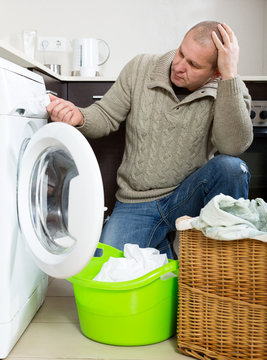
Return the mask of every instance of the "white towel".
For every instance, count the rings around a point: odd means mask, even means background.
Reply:
[[[100,271],[93,280],[99,281],[112,282],[129,281],[140,277],[168,263],[167,254],[160,254],[158,250],[153,248],[141,248],[135,244],[125,244],[124,249],[124,258],[118,258],[110,257],[108,261],[103,265]]]

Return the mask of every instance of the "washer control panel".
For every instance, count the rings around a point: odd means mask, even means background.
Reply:
[[[252,100],[252,104],[250,116],[252,121],[253,126],[267,127],[267,100]]]

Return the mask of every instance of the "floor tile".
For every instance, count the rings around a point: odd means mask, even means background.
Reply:
[[[84,359],[72,358],[66,358],[60,357],[56,359],[53,356],[52,358],[50,357],[41,358],[39,357],[8,357],[8,359],[6,360],[61,360],[59,359],[66,360],[95,360],[97,359],[88,358]],[[104,360],[106,359],[99,358],[96,360]],[[163,360],[165,360],[164,358]]]
[[[80,330],[78,316],[72,286],[72,284],[66,280],[58,279],[49,279],[49,284],[47,296],[43,305],[37,313],[21,338],[11,352],[7,360],[52,360],[57,359],[80,360],[166,360],[188,360],[192,358],[179,354],[176,350],[176,339],[175,337],[160,343],[152,345],[135,347],[126,347],[112,346],[98,343],[89,339],[82,334]]]
[[[72,283],[65,279],[54,279],[50,280],[47,293],[47,296],[74,296],[73,290]]]
[[[36,314],[32,321],[33,322],[55,322],[64,323],[68,322],[77,323],[79,322],[77,310],[75,300],[75,298],[70,296],[50,296],[45,298],[45,302]]]
[[[35,358],[39,358],[66,359],[76,359],[121,360],[161,360],[165,359],[172,360],[188,360],[189,358],[176,352],[176,337],[157,344],[137,347],[121,347],[102,344],[95,342],[85,337],[80,331],[78,324],[64,323],[31,323],[24,334],[10,354],[9,360],[13,358],[25,358],[30,359]]]

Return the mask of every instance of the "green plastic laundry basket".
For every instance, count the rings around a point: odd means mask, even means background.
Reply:
[[[93,257],[86,267],[78,274],[68,280],[72,282],[79,317],[80,327],[84,335],[93,340],[107,344],[125,346],[132,346],[152,344],[165,340],[174,335],[176,329],[178,280],[177,282],[177,276],[172,276],[178,274],[178,260],[169,260],[167,264],[137,279],[121,282],[101,282],[92,280],[100,270],[103,264],[111,257],[123,257],[123,252],[110,246],[99,243],[98,248],[102,249],[103,253],[101,257]]]

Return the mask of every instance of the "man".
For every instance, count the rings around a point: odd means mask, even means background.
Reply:
[[[246,164],[236,157],[248,148],[254,138],[250,116],[250,97],[246,87],[238,75],[239,48],[237,39],[228,25],[207,21],[198,24],[188,31],[177,51],[171,51],[161,56],[151,55],[141,55],[136,57],[125,66],[115,83],[102,100],[84,109],[79,109],[69,102],[51,96],[51,102],[47,108],[53,121],[62,121],[79,127],[80,131],[89,138],[101,137],[117,130],[121,122],[126,120],[126,143],[123,159],[117,174],[118,190],[116,194],[117,201],[112,214],[106,223],[100,241],[123,250],[124,243],[136,243],[143,247],[154,247],[172,257],[172,253],[168,234],[175,231],[175,220],[182,215],[197,216],[204,205],[217,194],[222,193],[238,198],[248,196],[249,174]],[[190,94],[180,100],[176,93],[177,88],[186,88]],[[214,157],[216,151],[221,154]]]

